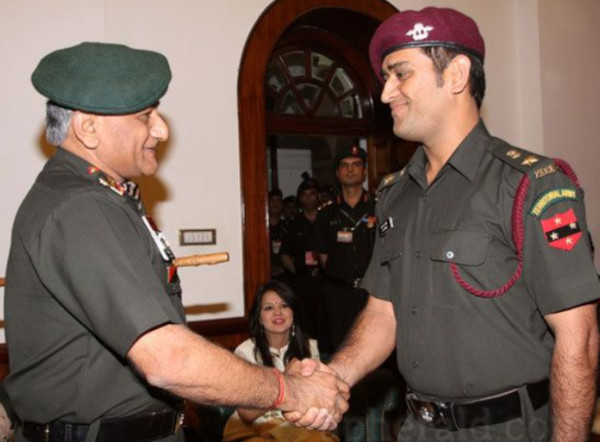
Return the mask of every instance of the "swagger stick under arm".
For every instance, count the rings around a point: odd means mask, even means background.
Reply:
[[[211,265],[229,261],[229,256],[228,252],[219,252],[221,253],[204,254],[200,254],[185,256],[176,259],[172,262],[178,267],[185,267],[203,265]],[[4,277],[0,277],[0,287],[5,286],[6,281]]]
[[[183,267],[203,265],[211,265],[229,261],[229,254],[226,252],[220,252],[222,253],[203,254],[199,254],[180,257],[173,260],[173,264],[179,267]]]

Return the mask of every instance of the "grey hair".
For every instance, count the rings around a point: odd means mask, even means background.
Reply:
[[[64,142],[67,136],[68,130],[73,112],[72,110],[61,107],[48,101],[46,108],[46,138],[49,144],[57,146]]]

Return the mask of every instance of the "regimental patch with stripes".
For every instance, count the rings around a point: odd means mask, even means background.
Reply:
[[[581,237],[582,233],[576,216],[572,208],[567,211],[562,213],[558,213],[548,218],[540,220],[544,232],[547,240],[550,246],[562,250],[569,251],[573,249]]]

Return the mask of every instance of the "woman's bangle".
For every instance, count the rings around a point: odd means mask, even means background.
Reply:
[[[273,368],[273,372],[274,372],[277,378],[279,386],[279,392],[277,398],[271,407],[271,409],[275,409],[279,407],[283,402],[285,394],[284,381],[283,375],[281,373],[277,368]]]

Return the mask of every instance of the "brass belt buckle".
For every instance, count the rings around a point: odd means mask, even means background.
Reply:
[[[185,418],[185,412],[181,411],[177,413],[175,425],[174,433],[177,434],[181,431],[182,431]]]

